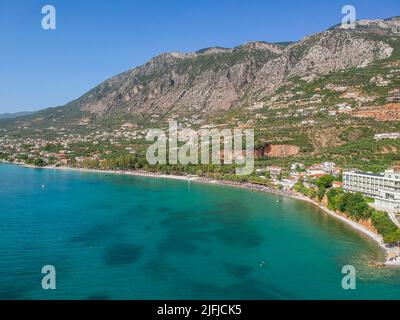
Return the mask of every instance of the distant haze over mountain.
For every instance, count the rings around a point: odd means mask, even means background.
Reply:
[[[10,113],[6,113],[0,114],[0,119],[13,119],[21,116],[25,116],[30,114],[34,112],[30,112],[22,111],[23,112]]]

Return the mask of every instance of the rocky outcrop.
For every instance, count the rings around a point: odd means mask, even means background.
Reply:
[[[373,106],[362,108],[361,109],[354,112],[354,116],[364,118],[373,118],[379,121],[399,121],[400,119],[400,103],[391,103],[386,105],[378,106]]]
[[[300,151],[300,147],[292,145],[268,145],[266,149],[266,156],[274,158],[283,158],[292,156],[298,154]]]
[[[354,67],[363,67],[376,60],[384,59],[391,56],[393,49],[390,45],[382,41],[371,40],[353,32],[329,30],[325,32],[310,36],[297,43],[290,46],[283,52],[281,56],[266,63],[258,73],[251,91],[260,99],[270,96],[286,79],[297,77],[303,78],[309,76],[315,78],[319,75],[324,75],[332,72],[339,71]]]
[[[260,158],[264,158],[268,157],[273,158],[283,158],[292,156],[298,154],[300,151],[300,147],[292,145],[282,144],[283,145],[273,144],[269,144],[262,148],[255,151],[255,157],[259,159]]]

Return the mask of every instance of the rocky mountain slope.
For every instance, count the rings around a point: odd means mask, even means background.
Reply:
[[[79,109],[98,115],[103,115],[124,112],[133,113],[150,112],[163,113],[175,110],[211,111],[231,109],[243,96],[244,90],[250,86],[259,71],[267,62],[277,58],[283,51],[279,46],[260,42],[254,42],[233,49],[211,48],[195,53],[167,53],[159,55],[144,65],[117,76],[103,83],[76,101],[71,104]]]
[[[194,53],[167,53],[159,55],[144,65],[107,80],[80,98],[68,105],[98,116],[126,113],[156,113],[163,114],[183,111],[188,112],[205,112],[231,109],[268,98],[280,86],[293,77],[310,78],[354,67],[363,67],[374,61],[390,57],[393,52],[391,45],[387,42],[387,38],[400,31],[400,18],[393,18],[388,20],[368,21],[359,21],[356,30],[343,30],[340,25],[326,31],[309,36],[298,42],[286,47],[262,42],[253,42],[232,49],[210,48]]]

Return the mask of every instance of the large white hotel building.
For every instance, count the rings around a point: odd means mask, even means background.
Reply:
[[[345,191],[352,192],[359,192],[364,195],[375,199],[375,204],[381,207],[400,211],[400,172],[396,172],[392,170],[389,170],[382,174],[365,173],[352,171],[343,173],[343,187]]]

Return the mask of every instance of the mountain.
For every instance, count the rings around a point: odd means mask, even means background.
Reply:
[[[144,65],[124,73],[106,81],[77,100],[70,104],[75,107],[99,116],[121,113],[169,113],[180,110],[197,112],[201,111],[205,112],[209,111],[226,110],[237,104],[243,96],[243,92],[254,80],[258,71],[269,61],[275,59],[282,53],[282,49],[276,45],[259,42],[253,42],[232,49],[212,48],[201,50],[196,53],[163,53]]]
[[[6,113],[0,114],[0,119],[13,119],[19,117],[28,115],[34,113],[32,112],[26,112],[22,111],[24,112],[10,113]]]
[[[372,62],[390,57],[394,50],[390,42],[390,37],[400,32],[400,17],[384,20],[362,20],[358,22],[356,30],[343,30],[340,25],[319,33],[307,37],[296,43],[271,44],[264,42],[252,42],[230,49],[218,47],[204,49],[193,53],[163,53],[143,65],[123,73],[105,81],[79,98],[66,105],[64,110],[87,113],[99,117],[128,114],[161,114],[198,113],[205,114],[216,111],[233,109],[267,99],[288,80],[297,77],[314,77],[355,67],[364,67]]]
[[[144,65],[121,74],[106,81],[68,105],[98,116],[102,116],[123,113],[170,113],[183,111],[204,112],[233,109],[246,102],[253,102],[268,97],[289,78],[326,74],[354,67],[363,67],[374,61],[390,57],[394,49],[386,40],[400,28],[400,18],[393,18],[388,20],[359,21],[357,30],[343,30],[340,26],[305,38],[299,42],[285,46],[260,42],[253,42],[231,49],[217,47],[201,50],[196,53],[165,53],[156,57]]]

